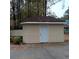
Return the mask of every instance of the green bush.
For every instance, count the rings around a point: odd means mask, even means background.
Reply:
[[[23,43],[22,38],[22,36],[12,36],[14,37],[10,37],[10,42],[14,44],[19,44]]]

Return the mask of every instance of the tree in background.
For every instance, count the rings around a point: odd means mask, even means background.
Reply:
[[[64,24],[64,31],[65,33],[69,33],[69,7],[65,12],[63,17],[61,19],[65,21]]]
[[[15,21],[16,21],[15,9],[15,0],[11,0],[10,3],[10,20],[12,25],[13,26],[9,27],[13,29],[16,25]]]
[[[10,20],[12,24],[11,28],[13,29],[20,28],[20,26],[19,26],[22,19],[21,16],[21,8],[23,7],[24,1],[22,0],[11,0],[10,3]]]
[[[11,0],[10,3],[11,7],[10,5],[10,18],[12,22],[11,21],[11,25],[13,22],[13,26],[11,26],[11,28],[16,29],[17,28],[21,28],[20,22],[24,20],[23,19],[27,18],[25,17],[38,16],[45,16],[49,13],[47,13],[47,9],[50,9],[51,6],[56,4],[57,3],[61,1],[62,0]],[[50,14],[52,13],[50,12],[49,12]],[[56,13],[53,14],[54,16],[55,14]],[[55,16],[55,17],[56,17],[57,16]]]
[[[56,12],[50,12],[52,11],[51,8],[51,7],[56,5],[57,3],[62,2],[62,7],[61,5],[62,9],[62,11],[65,7],[65,0],[47,0],[47,8],[46,15],[49,16],[57,17],[55,13]]]

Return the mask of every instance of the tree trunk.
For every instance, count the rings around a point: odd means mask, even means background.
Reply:
[[[30,4],[31,0],[28,0],[28,17],[32,16],[30,14],[30,6],[31,8]]]
[[[37,6],[37,14],[39,17],[39,0],[36,0]]]
[[[46,12],[47,6],[47,0],[43,0],[45,1],[44,4],[45,8],[44,6],[44,16],[46,16]]]
[[[15,10],[15,0],[12,0],[13,5],[12,6],[13,11],[13,15],[14,27],[12,28],[15,28],[16,24],[15,20],[16,22]]]

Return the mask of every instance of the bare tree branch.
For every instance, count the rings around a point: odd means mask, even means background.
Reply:
[[[58,0],[56,1],[52,0],[51,5],[47,6],[47,10],[48,9],[53,5],[54,5],[59,2],[63,0]]]

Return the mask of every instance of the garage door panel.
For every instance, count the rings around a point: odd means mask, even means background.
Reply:
[[[48,25],[40,25],[40,42],[48,42]]]

